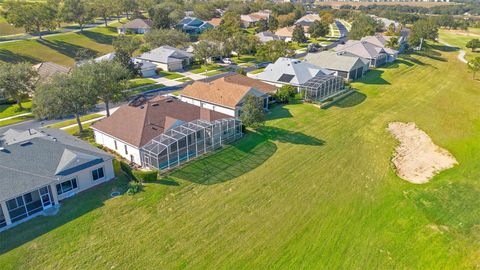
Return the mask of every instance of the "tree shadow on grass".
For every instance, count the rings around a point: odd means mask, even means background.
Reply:
[[[204,185],[212,185],[228,181],[236,178],[253,170],[261,165],[273,155],[277,150],[277,145],[272,141],[317,146],[324,145],[324,141],[312,137],[299,132],[295,132],[273,127],[263,127],[257,131],[248,133],[243,139],[229,147],[192,162],[181,168],[171,173],[170,176],[187,181]]]
[[[358,82],[366,84],[381,85],[390,85],[390,83],[381,77],[384,72],[383,70],[375,69],[376,70],[371,70],[366,73],[366,75],[355,81]]]
[[[7,62],[11,62],[15,63],[20,62],[29,62],[34,64],[42,61],[38,59],[27,55],[26,55],[15,53],[9,50],[4,49],[0,49],[0,61]]]
[[[84,36],[96,42],[97,43],[109,45],[112,45],[113,41],[113,36],[107,35],[101,33],[90,31],[86,31],[79,33],[79,34]]]
[[[77,54],[78,51],[82,49],[86,49],[90,51],[93,55],[97,55],[97,51],[87,48],[69,43],[63,41],[59,41],[55,40],[56,41],[44,40],[38,40],[38,44],[39,43],[66,56],[70,58],[75,58]]]
[[[354,92],[347,96],[341,97],[343,98],[336,100],[338,101],[333,102],[327,106],[325,106],[321,109],[327,109],[331,107],[346,108],[357,106],[365,101],[367,97],[364,93],[356,91],[354,91]]]
[[[285,108],[285,104],[275,103],[277,104],[273,104],[270,109],[270,113],[267,114],[267,119],[270,120],[281,119],[286,118],[290,118],[293,116],[292,115],[289,110],[290,109]],[[296,104],[300,102],[295,100],[290,103],[291,104]]]
[[[0,233],[0,255],[5,253],[33,240],[44,234],[64,225],[94,210],[103,206],[105,201],[111,199],[111,193],[116,192],[125,193],[128,181],[126,177],[122,175],[116,170],[117,179],[99,185],[68,199],[63,200],[58,213],[54,216],[39,216],[18,225],[10,229]]]

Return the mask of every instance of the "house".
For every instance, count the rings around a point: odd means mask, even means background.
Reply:
[[[275,35],[279,37],[283,40],[287,42],[292,41],[293,35],[294,26],[290,26],[286,27],[280,28],[275,31]]]
[[[192,84],[187,86],[184,90],[180,92],[180,100],[190,104],[225,114],[231,116],[236,117],[240,116],[243,104],[247,95],[252,95],[263,99],[263,109],[268,111],[268,106],[270,95],[276,92],[276,87],[273,86],[242,75],[234,75],[217,79],[210,82],[205,82],[197,81]]]
[[[264,20],[268,20],[271,14],[271,11],[267,10],[262,10],[260,11],[240,16],[240,20],[243,27],[247,28],[252,26],[260,21]]]
[[[206,30],[214,28],[214,26],[208,22],[206,22],[197,18],[188,16],[184,18],[176,25],[176,28],[188,34],[194,35],[198,35],[205,31]]]
[[[379,67],[387,63],[389,59],[389,55],[385,49],[379,46],[378,46],[366,41],[362,41],[350,40],[345,43],[347,44],[339,45],[333,49],[336,50],[334,51],[343,53],[346,55],[357,56],[368,60],[370,67]]]
[[[274,63],[268,65],[262,73],[256,74],[256,78],[263,81],[277,86],[286,85],[286,84],[291,85],[298,87],[305,83],[316,76],[327,75],[333,75],[335,72],[317,66],[307,62],[296,59],[289,58],[285,58],[281,57]]]
[[[118,33],[121,34],[135,33],[136,34],[144,34],[150,31],[151,31],[153,23],[150,19],[143,19],[137,18],[117,28]]]
[[[399,29],[400,25],[397,21],[391,20],[386,18],[380,17],[373,15],[369,15],[378,22],[382,24],[382,27],[383,31],[388,31],[390,26],[393,25],[393,26],[396,32]]]
[[[59,207],[59,202],[78,193],[110,180],[114,178],[113,157],[101,150],[60,130],[54,129],[48,129],[20,131],[10,129],[0,136],[1,145],[0,152],[0,230],[4,230],[41,214]]]
[[[213,18],[210,20],[206,22],[208,23],[214,27],[216,27],[220,26],[221,22],[222,24],[222,19],[220,18]]]
[[[307,14],[300,18],[294,23],[297,25],[302,25],[307,32],[309,28],[315,21],[321,21],[321,19],[319,15],[317,14]]]
[[[141,76],[145,78],[148,77],[152,77],[157,75],[156,69],[157,71],[157,65],[153,64],[153,63],[148,61],[142,60],[136,58],[132,58],[133,63],[134,63],[138,66],[140,66],[140,70]]]
[[[190,65],[194,55],[183,50],[179,49],[169,46],[162,46],[142,54],[136,58],[140,60],[148,61],[154,64],[159,68],[165,71],[170,71],[181,70],[186,66]]]
[[[115,57],[115,52],[112,52],[101,56],[94,59],[94,62],[98,62],[96,63],[103,61],[113,61]]]
[[[152,140],[165,132],[182,124],[196,120],[200,120],[210,122],[231,117],[215,111],[202,108],[183,102],[178,99],[172,97],[168,98],[161,96],[150,100],[143,100],[138,103],[133,103],[119,107],[110,117],[99,120],[90,127],[94,130],[95,142],[112,150],[131,162],[143,166],[141,155],[141,148],[147,144]]]
[[[394,37],[390,36],[386,36],[379,34],[375,34],[377,35],[363,37],[360,41],[365,41],[379,47],[382,47],[388,55],[388,59],[387,60],[388,62],[392,62],[396,60],[398,56],[399,51],[387,47],[387,44],[390,39]],[[401,47],[400,42],[405,42],[399,38],[399,44]]]
[[[43,62],[33,66],[33,67],[36,71],[38,74],[37,83],[44,82],[48,81],[49,80],[56,75],[61,74],[67,74],[71,72],[71,68],[51,62]]]
[[[347,80],[354,80],[361,77],[368,71],[369,67],[369,61],[360,57],[356,56],[347,55],[342,53],[338,53],[330,51],[325,51],[317,53],[308,53],[305,57],[305,61],[312,64],[316,65],[316,66],[336,72],[335,75],[339,76]]]
[[[268,31],[266,31],[258,33],[255,35],[261,43],[265,43],[269,41],[280,40],[282,40],[283,39],[279,36],[273,33]]]

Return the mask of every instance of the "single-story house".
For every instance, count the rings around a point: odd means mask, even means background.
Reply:
[[[131,32],[137,34],[144,34],[150,31],[151,31],[153,23],[150,19],[143,19],[137,18],[119,27],[117,27],[117,30],[119,34],[125,34]]]
[[[281,40],[283,39],[279,36],[273,33],[268,31],[266,31],[258,33],[255,35],[261,43],[265,43],[271,41],[277,40]]]
[[[242,26],[247,28],[251,26],[260,21],[264,20],[268,20],[271,14],[271,11],[267,10],[263,10],[261,11],[260,11],[240,16],[240,19]]]
[[[48,129],[20,131],[10,129],[0,136],[1,143],[0,148],[0,230],[4,230],[21,222],[42,214],[48,209],[54,207],[59,207],[59,202],[78,193],[110,180],[114,178],[113,156],[101,150],[58,129]]]
[[[313,64],[319,67],[333,71],[335,71],[337,76],[339,76],[347,80],[354,80],[361,77],[368,71],[369,67],[369,61],[360,57],[347,55],[346,54],[329,51],[324,51],[317,53],[308,53],[305,57],[305,61],[309,63]]]
[[[112,150],[131,162],[143,166],[141,155],[141,148],[147,144],[152,140],[168,130],[188,122],[199,120],[210,122],[231,117],[216,111],[202,108],[183,102],[176,98],[159,96],[155,98],[138,103],[133,103],[119,107],[110,117],[99,120],[90,127],[94,130],[95,142]]]
[[[288,85],[292,85],[298,87],[305,83],[309,80],[316,76],[321,75],[332,75],[336,72],[322,68],[310,63],[296,59],[280,57],[275,63],[270,64],[265,68],[263,72],[256,74],[256,78],[260,80],[277,86]]]
[[[43,62],[33,66],[33,67],[37,72],[38,74],[37,83],[42,82],[48,81],[49,80],[54,76],[60,74],[67,74],[71,72],[71,68],[51,62]]]
[[[393,36],[386,36],[379,34],[377,34],[373,36],[367,36],[362,38],[361,41],[365,41],[375,45],[376,46],[384,48],[385,52],[389,55],[387,60],[388,62],[392,62],[396,60],[398,56],[399,51],[386,47],[387,43],[392,37]],[[400,44],[401,46],[400,42],[402,42],[402,39],[401,41],[399,36],[399,46]]]
[[[321,19],[319,15],[317,14],[307,14],[300,18],[295,22],[296,25],[300,25],[303,26],[308,32],[309,27],[316,21],[321,21]]]
[[[251,78],[241,75],[234,75],[217,79],[210,82],[205,82],[197,81],[192,84],[187,86],[184,90],[180,92],[180,100],[181,100],[190,104],[225,114],[231,116],[236,117],[240,116],[243,104],[247,95],[252,95],[263,99],[263,109],[268,111],[268,105],[270,97],[270,94],[275,93],[276,88]]]
[[[148,61],[156,65],[160,68],[165,71],[171,71],[180,70],[189,65],[192,61],[194,55],[183,50],[179,49],[169,46],[162,46],[142,54],[136,57],[137,59],[142,60]]]
[[[399,29],[400,25],[397,21],[388,19],[383,17],[379,17],[374,15],[369,15],[378,22],[382,24],[382,29],[385,31],[389,30],[390,25],[393,25],[396,32]]]
[[[385,49],[366,41],[348,40],[346,44],[335,46],[337,47],[333,48],[336,52],[340,52],[346,55],[357,56],[366,59],[370,61],[370,67],[379,67],[387,63],[389,59],[389,55]]]
[[[153,64],[154,63],[148,61],[142,60],[136,58],[132,58],[133,63],[140,66],[140,72],[142,77],[152,77],[157,75],[156,71],[157,67],[157,65]]]
[[[214,26],[208,22],[206,22],[197,18],[188,16],[184,18],[176,25],[176,28],[188,34],[196,35],[200,34],[206,30],[214,28]]]
[[[292,41],[293,35],[294,26],[290,26],[286,27],[280,28],[275,31],[275,35],[279,37],[283,40],[287,42]]]

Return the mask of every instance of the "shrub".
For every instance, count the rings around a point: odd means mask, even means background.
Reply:
[[[236,70],[236,73],[243,75],[246,75],[248,73],[244,70],[246,69],[240,68]]]
[[[123,172],[131,179],[133,178],[132,169],[126,162],[120,161],[120,167]]]
[[[132,181],[130,182],[129,183],[129,187],[126,192],[127,195],[133,195],[140,192],[142,189],[142,184],[138,182]]]
[[[279,89],[275,95],[275,99],[279,102],[284,103],[288,103],[289,99],[294,97],[297,92],[295,87],[290,85],[284,85]]]
[[[141,182],[150,181],[155,181],[157,180],[158,172],[153,170],[152,171],[148,171],[134,170],[133,172],[132,170],[134,180],[141,183]]]

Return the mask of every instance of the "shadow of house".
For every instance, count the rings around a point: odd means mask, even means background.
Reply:
[[[355,92],[336,101],[327,106],[326,106],[321,109],[327,109],[331,107],[346,108],[348,108],[356,106],[362,103],[366,100],[367,96],[364,93],[356,91]]]
[[[317,146],[321,146],[325,144],[325,141],[312,136],[307,135],[303,133],[274,127],[267,126],[262,128],[257,131],[258,134],[271,141],[275,141],[277,142],[295,144],[302,145]]]
[[[78,51],[82,49],[87,50],[92,54],[96,55],[97,51],[87,48],[69,43],[62,41],[54,40],[56,41],[44,40],[37,40],[38,43],[58,52],[59,53],[64,55],[70,58],[75,58],[77,54]]]
[[[29,62],[33,64],[39,63],[42,61],[38,59],[27,55],[18,54],[6,49],[0,49],[0,61],[7,62],[15,62],[13,63],[22,62]]]
[[[358,82],[366,84],[379,85],[390,85],[390,83],[381,77],[384,72],[385,71],[377,69],[375,70],[370,70],[366,75],[355,81],[356,82]]]
[[[285,104],[280,104],[278,103],[273,105],[270,108],[270,113],[265,117],[269,120],[281,119],[286,118],[290,118],[293,116],[287,108],[285,108]],[[294,101],[293,101],[289,104],[296,104],[300,102]]]
[[[107,35],[101,33],[90,31],[84,31],[77,34],[82,35],[96,42],[97,43],[108,45],[112,45],[113,41],[113,36]]]
[[[73,197],[68,199],[62,200],[60,210],[58,214],[54,216],[39,216],[0,233],[0,255],[5,253],[33,240],[50,231],[74,220],[98,208],[103,206],[105,201],[111,198],[111,193],[116,191],[124,193],[128,182],[126,176],[119,176],[116,180],[104,183],[97,186]],[[115,171],[118,176],[120,172]]]

